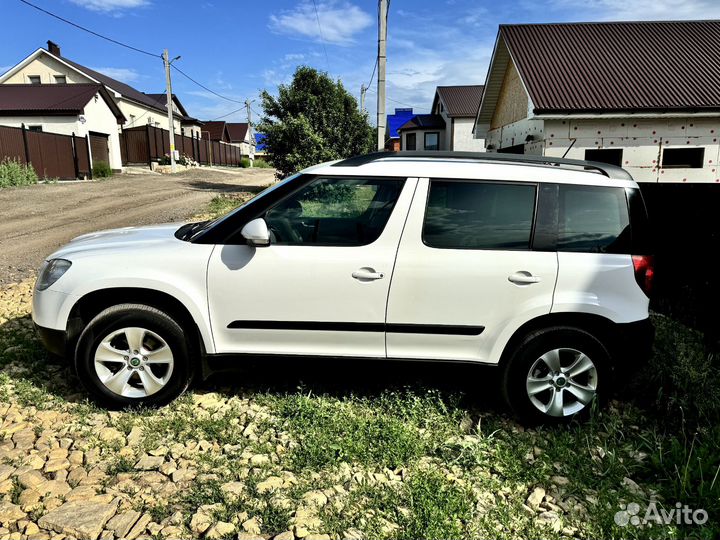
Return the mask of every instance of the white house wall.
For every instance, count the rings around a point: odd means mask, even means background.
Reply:
[[[481,152],[485,151],[485,141],[482,139],[475,139],[472,130],[474,122],[474,118],[455,118],[450,120],[451,123],[447,124],[453,126],[452,147],[450,150],[461,151],[472,151]]]
[[[52,84],[56,83],[54,75],[65,75],[67,84],[86,83],[92,83],[93,81],[64,64],[45,54],[41,54],[36,58],[25,66],[21,67],[17,72],[3,81],[3,84],[26,84],[30,83],[29,76],[41,76],[41,84]]]
[[[717,135],[720,130],[720,118],[638,118],[626,117],[609,119],[594,118],[574,119],[551,119],[529,118],[489,131],[485,142],[487,147],[495,150],[525,143],[525,154],[544,155],[577,159],[585,159],[585,151],[589,149],[606,149],[619,148],[623,149],[622,166],[630,172],[638,182],[707,182],[720,183],[720,140]],[[682,148],[701,147],[705,148],[703,168],[660,168],[663,150],[667,148]]]
[[[116,100],[121,111],[127,120],[126,124],[122,127],[126,129],[145,126],[149,124],[165,130],[169,130],[169,126],[167,112],[145,107],[133,101],[122,98]],[[181,125],[179,119],[174,119],[174,128],[176,133],[180,134]]]
[[[672,118],[638,119],[615,119],[545,120],[544,155],[561,156],[567,151],[567,158],[584,159],[586,149],[606,149],[619,148],[623,149],[622,166],[628,170],[636,180],[644,182],[720,182],[720,170],[718,164],[720,149],[718,134],[720,127],[720,119],[710,118]],[[703,168],[660,168],[663,149],[699,147],[705,148]],[[568,150],[574,139],[574,145]]]
[[[84,116],[86,120],[85,124],[81,124],[81,137],[93,132],[108,135],[109,156],[110,166],[113,170],[122,170],[122,164],[119,135],[117,120],[105,101],[98,94],[97,97],[90,100],[84,109]]]

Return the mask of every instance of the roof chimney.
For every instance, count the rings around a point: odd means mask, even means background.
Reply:
[[[47,48],[49,52],[55,56],[60,57],[61,55],[61,50],[59,45],[48,39],[47,44]]]

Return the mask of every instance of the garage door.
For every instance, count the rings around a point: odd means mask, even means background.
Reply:
[[[97,133],[90,133],[89,137],[93,162],[103,161],[109,165],[109,156],[108,135]]]

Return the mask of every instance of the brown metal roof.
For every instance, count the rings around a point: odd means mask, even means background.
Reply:
[[[484,86],[480,85],[464,85],[460,86],[437,86],[436,93],[433,103],[432,110],[435,110],[438,100],[441,99],[445,106],[447,112],[450,117],[475,117],[477,113],[481,100]]]
[[[125,118],[115,103],[101,84],[55,84],[43,85],[21,84],[0,85],[0,114],[7,115],[11,114],[46,115],[75,115],[83,113],[85,107],[98,93],[109,107],[120,123],[124,122]]]
[[[205,121],[202,136],[203,138],[207,139],[209,134],[210,140],[218,141],[231,142],[227,131],[227,123],[223,121]]]
[[[501,25],[500,33],[520,74],[537,113],[699,110],[720,109],[720,21],[669,21],[665,22],[629,22]]]
[[[230,137],[231,142],[241,142],[245,141],[246,136],[248,128],[248,123],[227,123],[228,132]]]
[[[422,114],[420,115],[416,115],[398,129],[398,131],[420,129],[444,129],[446,125],[442,115],[426,114]]]

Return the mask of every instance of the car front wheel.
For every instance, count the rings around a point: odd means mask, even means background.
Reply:
[[[610,358],[608,352],[599,340],[585,330],[569,327],[554,327],[534,332],[527,336],[510,357],[503,372],[503,392],[506,400],[518,417],[531,422],[548,423],[566,422],[575,417],[587,415],[594,402],[607,395],[610,385]]]
[[[102,405],[113,408],[121,408],[131,406],[158,406],[168,403],[183,393],[189,385],[192,373],[187,342],[182,328],[171,316],[155,308],[139,304],[122,304],[107,308],[96,316],[82,332],[76,348],[75,363],[78,376],[93,398]]]

